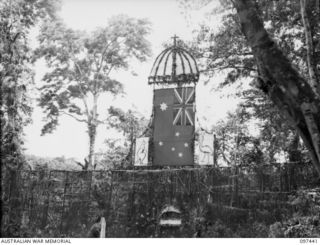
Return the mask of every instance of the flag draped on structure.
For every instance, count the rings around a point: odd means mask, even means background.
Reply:
[[[138,138],[136,139],[135,150],[135,158],[134,165],[137,166],[144,166],[148,164],[148,150],[149,138],[147,137],[141,137],[143,138]]]
[[[154,129],[153,134],[154,156],[154,165],[193,165],[194,163],[193,143],[194,139],[194,121],[195,109],[194,105],[195,99],[195,92],[194,87],[183,87],[179,88],[175,88],[155,90],[154,97]]]
[[[201,131],[199,134],[199,164],[202,165],[213,165],[214,163],[214,135],[211,133],[206,133],[205,131]]]

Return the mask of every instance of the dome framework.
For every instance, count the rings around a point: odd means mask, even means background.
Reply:
[[[166,49],[159,54],[155,61],[151,70],[150,76],[148,78],[148,84],[174,84],[193,83],[197,83],[199,79],[199,71],[195,60],[193,56],[185,49],[177,46],[176,42],[177,36],[174,36],[174,45]]]

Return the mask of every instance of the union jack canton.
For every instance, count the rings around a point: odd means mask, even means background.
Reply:
[[[174,95],[173,116],[173,125],[182,126],[193,126],[194,124],[194,119],[195,105],[194,107],[195,93],[194,88],[190,87],[185,87],[187,88],[175,88],[174,91]]]

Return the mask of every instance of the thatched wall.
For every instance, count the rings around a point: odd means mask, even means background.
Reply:
[[[310,184],[314,176],[312,170],[295,166],[276,167],[268,166],[258,171],[246,168],[216,168],[206,167],[167,169],[141,169],[102,171],[21,171],[16,173],[18,177],[14,187],[6,189],[17,194],[3,193],[2,198],[2,236],[85,237],[97,218],[102,216],[106,218],[107,224],[107,237],[147,237],[164,236],[159,225],[159,214],[166,205],[172,205],[178,208],[182,214],[183,225],[176,231],[175,236],[192,236],[199,222],[205,219],[228,219],[229,223],[245,221],[248,213],[256,215],[257,219],[262,216],[257,210],[269,209],[274,211],[274,223],[278,218],[277,213],[284,208],[289,211],[287,203],[288,196],[299,186]],[[20,218],[12,221],[13,214]],[[241,218],[237,221],[236,216]]]

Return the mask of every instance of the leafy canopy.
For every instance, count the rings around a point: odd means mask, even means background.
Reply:
[[[150,54],[150,43],[145,39],[150,30],[150,23],[144,19],[136,19],[128,17],[124,15],[119,15],[110,19],[105,27],[96,29],[93,33],[89,34],[85,32],[73,30],[64,25],[61,21],[49,22],[42,26],[39,38],[40,46],[36,52],[37,58],[44,57],[50,69],[43,79],[45,83],[41,89],[41,93],[40,106],[44,108],[47,114],[48,123],[43,128],[42,133],[53,132],[51,131],[57,127],[59,115],[64,114],[71,116],[77,120],[88,124],[97,126],[105,120],[99,120],[97,109],[97,101],[100,95],[104,93],[108,93],[112,95],[116,95],[124,91],[121,83],[110,76],[112,71],[122,69],[127,69],[132,58],[141,61],[145,61]]]
[[[219,89],[238,81],[243,78],[248,78],[243,82],[251,85],[241,91],[237,91],[236,95],[245,99],[239,107],[247,114],[245,124],[251,119],[258,119],[260,128],[259,141],[250,138],[248,142],[254,145],[256,150],[264,151],[264,158],[266,162],[271,162],[275,161],[275,155],[282,151],[288,153],[289,159],[297,159],[297,157],[291,157],[291,152],[296,152],[298,148],[303,151],[297,142],[297,134],[295,130],[284,117],[281,109],[277,108],[271,100],[263,93],[267,93],[268,89],[262,81],[257,68],[257,61],[254,57],[252,50],[242,33],[239,17],[234,10],[232,1],[221,1],[221,5],[213,11],[221,18],[221,23],[218,29],[214,28],[211,22],[203,23],[197,31],[197,36],[193,46],[198,48],[197,56],[201,61],[201,69],[204,75],[209,77],[208,82],[211,77],[219,72],[223,72],[226,76],[224,81],[220,84]],[[271,1],[263,0],[256,3],[260,15],[264,21],[264,26],[277,44],[304,78],[308,79],[308,70],[306,58],[307,54],[304,29],[300,11],[300,0],[286,1]],[[319,39],[320,41],[319,23],[316,9],[308,9],[310,23],[315,47],[314,56],[319,64]],[[220,130],[217,135],[226,142],[225,138],[231,133],[225,134]],[[185,5],[188,9],[199,7],[190,5],[190,1],[184,0],[189,6]],[[236,143],[230,143],[225,146],[230,146],[230,149],[237,148]],[[220,128],[228,127],[228,122],[221,122]],[[202,7],[210,2],[211,1],[202,1]],[[313,6],[315,1],[310,1],[308,7]]]
[[[57,11],[60,5],[60,1],[44,0],[31,0],[27,1],[19,0],[0,1],[0,69],[1,91],[1,134],[2,156],[7,166],[18,165],[14,167],[19,168],[20,158],[22,155],[22,148],[23,140],[22,136],[23,132],[23,127],[31,121],[31,115],[32,109],[27,91],[33,84],[34,72],[31,67],[32,52],[28,40],[30,29],[44,19],[54,19]]]

